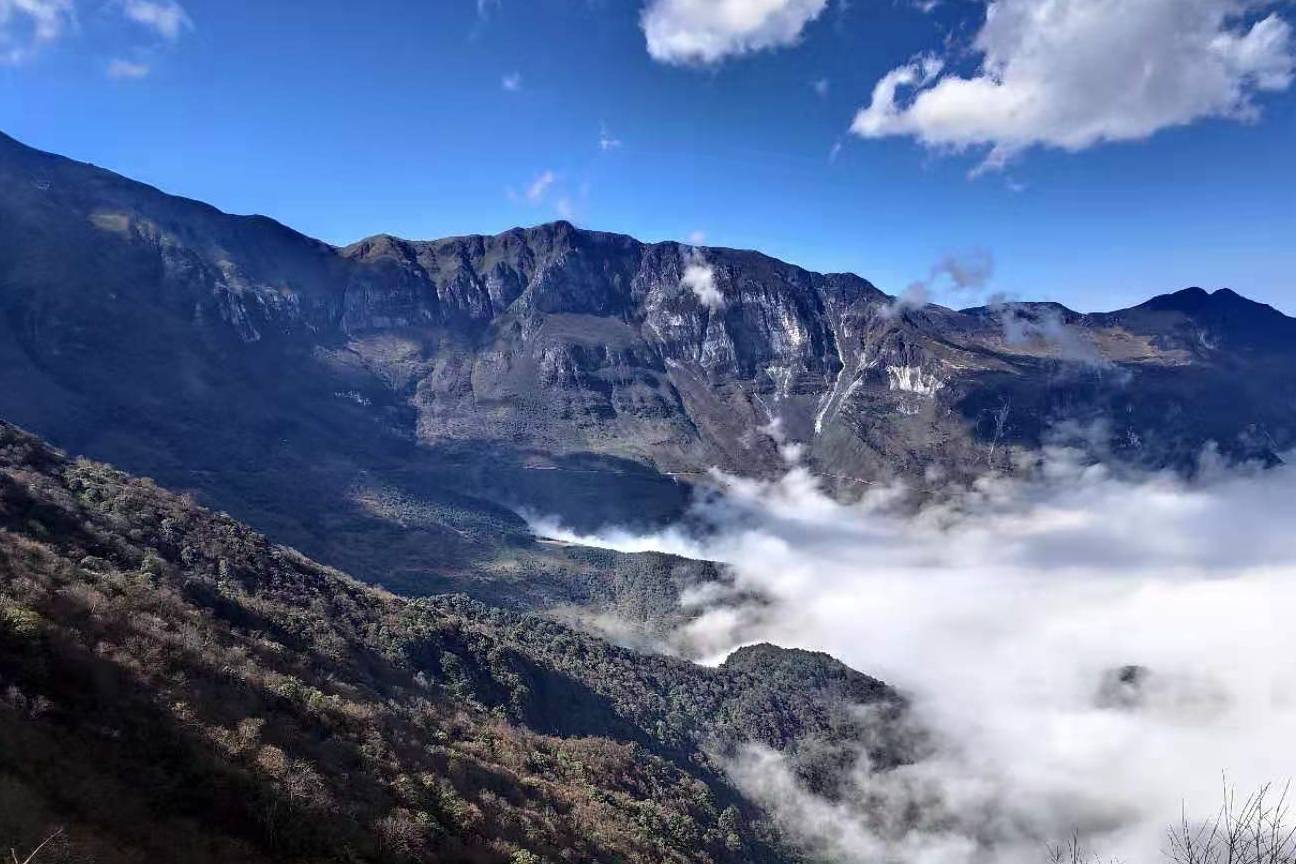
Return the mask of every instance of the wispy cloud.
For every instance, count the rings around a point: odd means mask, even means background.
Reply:
[[[622,141],[613,135],[605,124],[600,127],[599,142],[599,149],[605,152],[622,147]]]
[[[534,204],[538,204],[542,202],[557,179],[556,173],[551,170],[545,170],[538,175],[529,183],[524,192],[526,200]]]
[[[72,0],[0,0],[0,63],[7,65],[17,65],[28,61],[43,47],[53,43],[76,24],[75,10]]]
[[[501,86],[503,90],[510,92],[517,92],[521,90],[523,85],[523,80],[521,74],[516,72],[502,76],[501,81]]]
[[[146,77],[152,72],[149,64],[119,58],[115,58],[109,62],[106,68],[106,75],[112,80],[138,80]]]
[[[894,316],[907,309],[921,308],[931,302],[933,291],[940,289],[965,301],[977,296],[991,281],[995,267],[993,255],[986,249],[973,249],[962,252],[944,254],[933,266],[925,278],[910,283],[882,313],[888,316]]]
[[[152,30],[160,36],[170,41],[176,41],[184,31],[192,30],[194,26],[192,19],[181,5],[173,0],[121,0],[121,9],[126,18]]]
[[[505,191],[511,201],[534,208],[550,208],[556,217],[565,220],[573,220],[589,203],[591,187],[588,181],[573,185],[573,181],[551,169],[547,169],[537,174],[519,190],[515,187],[508,187]]]

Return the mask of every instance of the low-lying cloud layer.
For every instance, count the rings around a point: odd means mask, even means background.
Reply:
[[[918,765],[888,773],[857,772],[852,793],[839,801],[821,800],[800,787],[779,755],[755,750],[731,766],[737,782],[776,811],[805,843],[840,861],[1040,862],[1046,845],[1079,831],[1096,851],[1132,862],[1158,860],[1166,826],[1187,810],[1208,816],[1218,802],[1222,771],[1242,789],[1296,775],[1290,740],[1296,719],[1296,534],[1296,472],[1222,469],[1206,455],[1199,478],[1191,482],[1164,474],[1130,474],[1091,464],[1069,449],[1054,448],[1024,479],[989,478],[915,514],[896,508],[896,490],[878,490],[857,506],[828,499],[808,472],[796,466],[775,483],[719,477],[723,492],[698,510],[709,531],[670,530],[650,537],[571,538],[627,550],[655,549],[728,562],[736,574],[736,591],[757,593],[766,603],[742,604],[719,592],[689,599],[701,612],[672,642],[679,652],[714,661],[738,645],[759,641],[823,650],[912,694],[917,719],[934,733],[936,754]]]

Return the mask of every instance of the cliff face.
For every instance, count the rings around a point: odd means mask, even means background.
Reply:
[[[0,139],[0,414],[68,446],[185,488],[325,560],[403,588],[456,586],[470,563],[497,595],[568,596],[575,563],[534,547],[523,524],[500,504],[556,513],[585,528],[608,522],[655,522],[680,512],[689,479],[714,467],[756,476],[783,470],[780,441],[800,444],[805,462],[844,496],[884,479],[966,478],[1010,464],[1059,429],[1087,426],[1091,443],[1147,465],[1187,465],[1210,440],[1231,456],[1270,459],[1296,442],[1296,321],[1232,293],[1192,289],[1119,312],[1085,316],[1054,304],[1018,304],[982,309],[905,308],[856,275],[812,273],[754,252],[639,241],[557,223],[500,234],[415,242],[380,235],[338,250],[263,218],[231,216],[94,168]]]
[[[384,237],[363,241],[340,252],[359,269],[348,291],[343,322],[348,346],[377,377],[400,384],[418,416],[418,435],[425,441],[476,439],[525,443],[557,453],[594,452],[629,458],[671,471],[697,472],[716,464],[735,470],[754,459],[756,467],[773,467],[776,458],[770,438],[754,431],[776,416],[773,401],[819,399],[842,369],[837,334],[848,317],[885,300],[884,295],[858,277],[816,275],[755,253],[691,247],[673,243],[645,245],[624,236],[581,231],[564,222],[499,235],[414,243]],[[706,280],[713,297],[703,297],[689,285],[691,277]]]

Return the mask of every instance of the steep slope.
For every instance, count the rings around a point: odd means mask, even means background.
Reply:
[[[421,441],[463,440],[523,441],[556,454],[600,453],[650,464],[668,472],[697,473],[715,464],[730,469],[774,468],[780,460],[770,439],[754,431],[771,420],[775,401],[809,405],[823,396],[839,370],[836,328],[847,311],[883,302],[884,295],[856,276],[820,276],[755,253],[663,243],[646,245],[624,236],[577,230],[565,222],[500,235],[415,243],[383,236],[342,249],[342,255],[380,275],[382,287],[365,294],[397,298],[399,309],[381,308],[374,317],[348,320],[349,348],[382,378],[405,383]],[[456,338],[429,338],[418,330],[447,325],[445,297],[462,298],[476,289],[477,300],[456,305],[466,325],[455,328]],[[722,301],[710,306],[681,283],[691,266],[710,273]]]
[[[902,700],[883,685],[826,657],[765,646],[745,650],[717,670],[632,653],[546,622],[489,609],[461,597],[407,601],[357,583],[188,500],[94,462],[70,459],[6,424],[0,424],[0,843],[30,849],[57,826],[66,829],[42,861],[534,861],[751,862],[795,859],[724,779],[716,759],[747,740],[801,754],[808,775],[822,775],[825,747],[840,772],[863,748],[878,765],[906,757]],[[872,705],[874,722],[864,725],[854,706]]]
[[[237,217],[0,137],[0,412],[56,443],[155,477],[361,578],[410,593],[464,590],[481,599],[528,608],[568,605],[669,611],[678,587],[719,576],[714,569],[666,558],[628,558],[536,542],[514,509],[557,514],[574,527],[659,523],[680,515],[695,484],[712,468],[758,476],[785,469],[779,442],[799,443],[804,461],[842,496],[897,477],[917,488],[1004,469],[1060,431],[1082,432],[1091,445],[1147,465],[1189,466],[1209,441],[1230,457],[1269,459],[1296,444],[1296,363],[1292,319],[1229,292],[1182,291],[1124,311],[1086,316],[1053,304],[1010,304],[981,309],[905,308],[858,276],[815,274],[754,252],[654,243],[559,224],[418,243],[380,235],[337,250],[261,217]]]
[[[525,473],[522,454],[467,447],[459,453],[416,446],[413,412],[364,369],[327,359],[347,344],[339,327],[352,267],[329,248],[260,217],[232,217],[94,168],[0,140],[0,410],[65,446],[156,476],[360,576],[414,593],[466,588],[481,598],[536,608],[553,604],[671,606],[678,588],[698,578],[715,578],[708,567],[658,556],[627,558],[610,553],[540,546],[514,512],[472,493],[485,466],[493,484]],[[624,488],[636,492],[635,512],[652,514],[655,500],[674,513],[683,499],[675,484],[637,467],[625,472]],[[635,574],[635,580],[608,580],[609,570]],[[574,501],[584,486],[569,483]]]

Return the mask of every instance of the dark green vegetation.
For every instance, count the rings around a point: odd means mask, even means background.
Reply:
[[[69,458],[10,426],[0,423],[0,844],[29,850],[58,826],[65,831],[41,852],[40,862],[229,861],[309,860],[539,862],[751,862],[796,860],[721,776],[718,758],[751,740],[796,754],[807,779],[825,789],[862,749],[880,765],[904,757],[903,702],[885,686],[822,655],[758,646],[740,651],[718,670],[633,653],[543,620],[488,608],[462,597],[403,599],[359,583],[156,485],[86,460]],[[866,722],[853,706],[873,707]]]
[[[1113,314],[1081,315],[1049,303],[954,311],[935,307],[892,312],[891,299],[859,276],[812,273],[753,252],[644,242],[563,224],[423,242],[380,236],[335,249],[263,217],[238,217],[0,137],[0,414],[62,446],[184,490],[325,563],[406,594],[464,591],[480,600],[526,610],[564,605],[669,612],[679,587],[716,574],[666,557],[630,558],[537,544],[511,507],[522,505],[589,529],[607,522],[650,524],[677,516],[690,496],[689,482],[713,466],[760,476],[785,467],[770,436],[757,431],[776,417],[788,439],[804,444],[807,463],[846,497],[873,481],[899,475],[921,489],[929,476],[959,479],[1011,466],[1062,422],[1109,421],[1085,439],[1121,458],[1152,465],[1187,464],[1212,440],[1229,456],[1271,458],[1296,442],[1296,321],[1228,292],[1183,291]],[[724,305],[709,308],[680,282],[688,265],[710,266]]]

